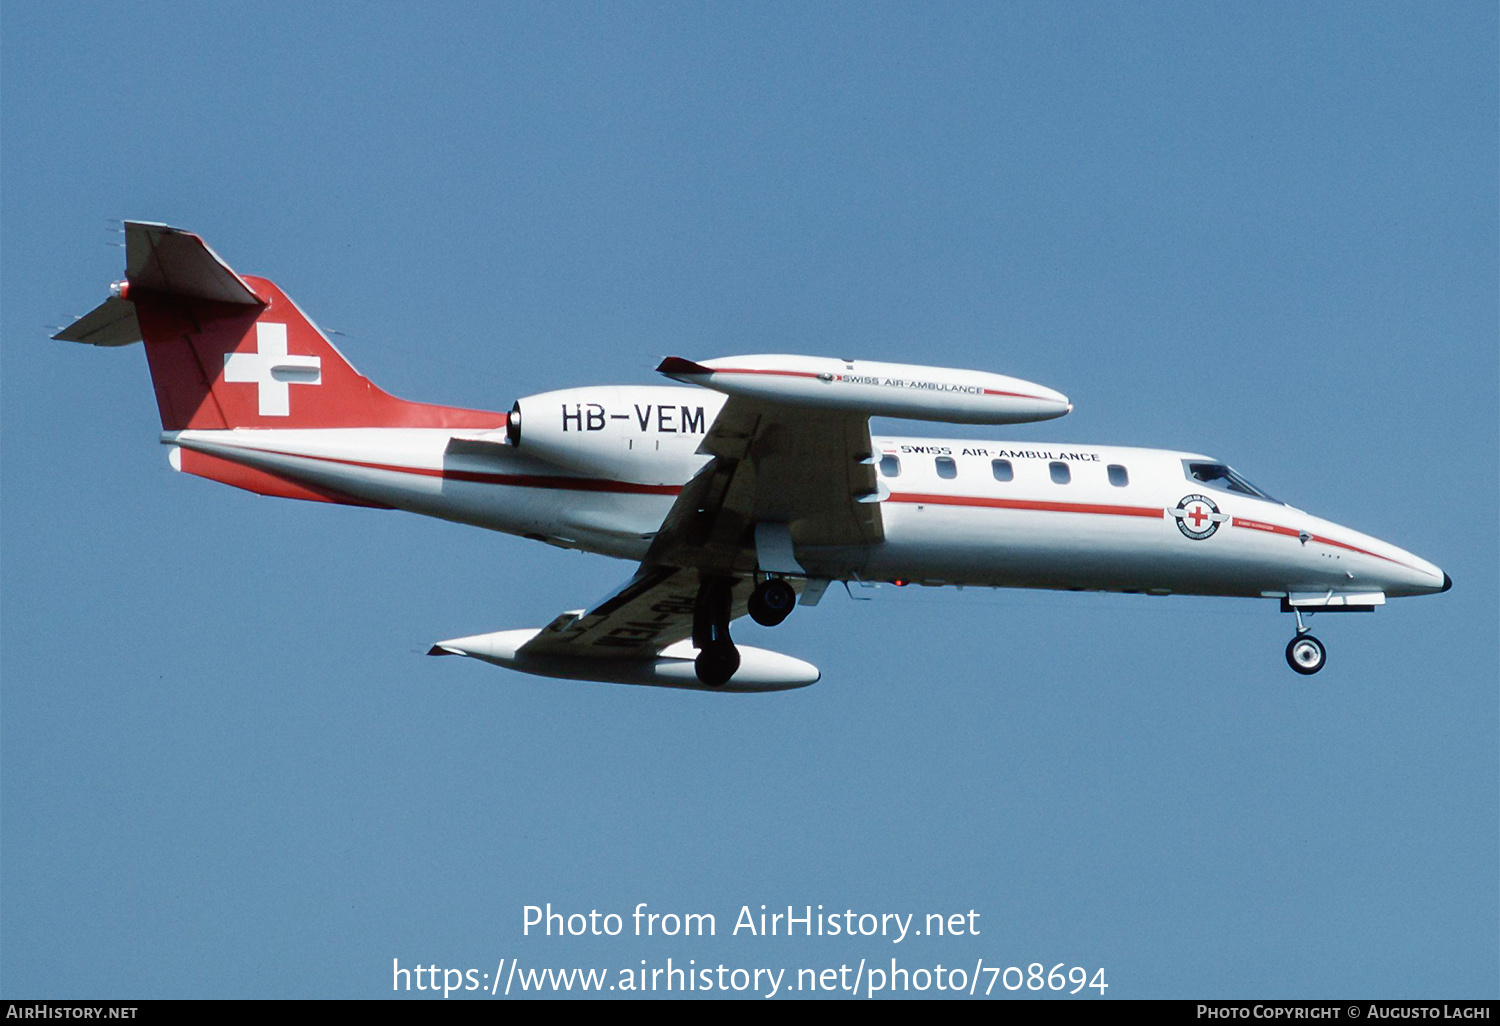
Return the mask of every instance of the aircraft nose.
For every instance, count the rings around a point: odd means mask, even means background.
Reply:
[[[1413,557],[1409,569],[1416,572],[1404,575],[1411,589],[1407,594],[1435,594],[1448,591],[1452,586],[1452,579],[1447,573],[1431,563]],[[1440,576],[1441,584],[1437,583]]]
[[[1408,554],[1410,560],[1406,563],[1408,572],[1401,575],[1406,588],[1393,588],[1388,592],[1392,594],[1435,594],[1445,592],[1452,588],[1452,579],[1447,573],[1431,563]],[[1440,585],[1437,578],[1441,578]]]
[[[1438,594],[1452,588],[1452,578],[1437,565],[1406,550],[1368,535],[1343,529],[1338,534],[1330,530],[1329,540],[1336,546],[1375,558],[1365,561],[1362,571],[1357,565],[1349,575],[1351,581],[1358,578],[1383,591],[1390,597]],[[1337,530],[1336,525],[1328,525]]]

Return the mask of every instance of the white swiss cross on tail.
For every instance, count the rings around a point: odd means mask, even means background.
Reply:
[[[252,383],[258,385],[258,411],[261,416],[289,416],[290,385],[296,383],[316,385],[321,384],[321,359],[316,356],[287,355],[287,324],[257,322],[257,353],[231,353],[225,355],[224,380],[231,383]]]

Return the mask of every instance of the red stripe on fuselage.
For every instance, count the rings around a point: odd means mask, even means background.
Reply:
[[[1231,522],[1232,526],[1261,531],[1300,539],[1302,532],[1292,528],[1244,518],[1234,517]],[[1390,557],[1344,542],[1323,536],[1308,533],[1308,540],[1322,544],[1337,547],[1383,560],[1413,570],[1417,569]]]
[[[1252,529],[1264,532],[1285,535],[1293,537],[1301,537],[1298,530],[1282,526],[1238,517],[1234,517],[1231,521],[1232,526]]]
[[[393,508],[386,504],[352,496],[336,490],[307,484],[229,459],[185,448],[180,448],[180,468],[183,472],[223,483],[261,495],[387,509]]]
[[[1112,505],[1071,503],[914,493],[893,493],[887,501],[923,504],[1093,514],[1159,519],[1166,515],[1165,509]],[[1300,539],[1302,532],[1296,529],[1241,517],[1233,517],[1230,522],[1234,526]],[[1390,557],[1335,539],[1309,533],[1308,537],[1310,541],[1355,552],[1411,569],[1417,569]]]
[[[1091,514],[1138,517],[1160,519],[1166,515],[1162,507],[1138,507],[1118,505],[1074,503],[916,493],[897,493],[893,492],[886,501],[925,504]]]
[[[545,475],[511,474],[400,466],[302,453],[262,449],[243,449],[247,453],[258,453],[318,461],[368,469],[475,483],[550,489],[657,495],[678,495],[682,489],[680,485],[651,485],[603,479]]]
[[[305,459],[380,471],[503,486],[625,494],[680,495],[682,485],[651,485],[606,479],[524,474],[515,474],[409,467],[275,450],[257,449],[241,451]],[[946,495],[930,493],[892,493],[886,501],[900,503],[1084,514],[1160,519],[1167,515],[1165,508]],[[183,469],[265,494],[358,504],[364,501],[332,492],[317,496],[265,489],[266,482],[242,483],[222,474],[206,473],[185,464]],[[1242,517],[1231,517],[1230,525],[1300,539],[1301,530]],[[1308,540],[1377,558],[1410,569],[1417,569],[1387,556],[1342,541],[1309,533]],[[283,487],[293,483],[274,478]],[[216,458],[228,462],[227,456]]]

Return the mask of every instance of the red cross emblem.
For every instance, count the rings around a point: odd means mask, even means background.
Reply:
[[[1216,504],[1207,496],[1194,494],[1184,497],[1175,508],[1168,510],[1183,535],[1193,540],[1203,540],[1213,535],[1217,530],[1220,523],[1229,519],[1228,515],[1220,512]]]

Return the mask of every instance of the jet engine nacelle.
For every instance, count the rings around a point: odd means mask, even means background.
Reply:
[[[1012,377],[979,371],[790,355],[774,354],[730,357],[696,362],[677,357],[667,358],[656,370],[670,378],[737,396],[860,414],[956,423],[1003,424],[1044,420],[1062,416],[1072,409],[1067,397],[1044,386]]]
[[[505,434],[508,442],[520,452],[583,474],[653,484],[680,483],[708,458],[697,454],[697,449],[726,399],[701,390],[661,386],[608,386],[559,390],[522,398],[511,408]]]

